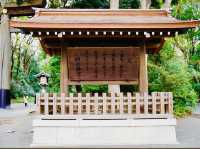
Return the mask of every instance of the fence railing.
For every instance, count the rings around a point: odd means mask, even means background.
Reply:
[[[163,118],[168,117],[173,115],[173,97],[171,92],[154,92],[150,95],[147,93],[140,94],[138,93],[129,93],[124,94],[122,93],[116,94],[112,93],[110,94],[105,93],[101,94],[96,93],[94,94],[86,93],[70,94],[68,97],[63,94],[59,95],[55,93],[51,94],[48,93],[44,94],[37,94],[36,99],[37,97],[37,104],[38,112],[43,115],[47,116],[56,115],[66,116],[69,118],[81,117],[88,118],[126,118],[130,117],[149,118]]]

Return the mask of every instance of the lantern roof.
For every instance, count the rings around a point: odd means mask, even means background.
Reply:
[[[38,78],[43,77],[43,76],[49,78],[50,76],[50,75],[44,72],[39,72],[41,73],[34,75]]]

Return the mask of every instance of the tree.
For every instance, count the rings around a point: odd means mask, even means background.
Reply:
[[[19,34],[13,34],[12,37],[12,56],[11,60],[12,60],[11,70],[12,74],[11,73],[12,78],[11,83],[11,96],[14,98],[20,97],[25,95],[34,96],[35,92],[38,92],[39,88],[39,84],[36,77],[33,76],[39,72],[39,66],[37,62],[34,49],[32,49],[32,44],[33,38],[30,36],[23,35]]]

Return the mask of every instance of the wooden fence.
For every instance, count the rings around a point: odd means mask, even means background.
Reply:
[[[150,95],[147,93],[142,94],[136,93],[130,93],[122,94],[124,93],[115,94],[113,93],[109,94],[105,93],[101,94],[96,93],[94,94],[87,93],[85,94],[81,93],[75,94],[70,94],[68,97],[63,94],[59,95],[55,93],[51,94],[45,93],[47,94],[37,94],[36,99],[37,97],[37,104],[38,112],[43,115],[48,117],[49,116],[64,116],[68,118],[82,117],[87,118],[126,118],[131,117],[136,118],[134,117],[145,118],[165,118],[173,115],[173,98],[171,92],[154,92]]]

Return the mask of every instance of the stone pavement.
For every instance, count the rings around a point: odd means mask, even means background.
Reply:
[[[0,148],[5,147],[29,147],[32,141],[32,133],[33,135],[32,126],[32,121],[35,117],[36,115],[32,112],[36,106],[32,105],[26,108],[25,108],[23,104],[15,104],[11,106],[11,109],[7,110],[0,109]],[[200,104],[197,110],[196,109],[193,115],[185,119],[178,119],[177,122],[176,133],[177,131],[177,139],[180,144],[176,145],[143,145],[131,146],[127,146],[128,148],[135,147],[155,147],[165,147],[163,148],[170,147],[178,147],[176,148],[183,147],[200,147],[200,112],[198,114],[198,110],[200,111]]]

